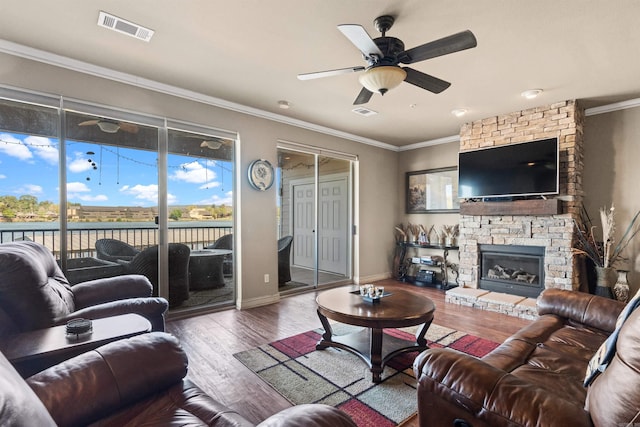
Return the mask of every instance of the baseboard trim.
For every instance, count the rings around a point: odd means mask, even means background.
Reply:
[[[242,300],[243,299],[236,299],[236,308],[240,310],[248,309],[276,303],[280,301],[280,297],[279,293],[275,293],[277,294],[260,297]]]

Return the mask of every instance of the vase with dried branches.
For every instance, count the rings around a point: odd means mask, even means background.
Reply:
[[[459,224],[453,225],[442,225],[442,234],[444,237],[444,242],[445,246],[455,246],[455,239],[457,239],[459,231]]]
[[[600,217],[602,229],[602,240],[597,239],[594,232],[596,228],[591,222],[588,216],[583,212],[581,225],[575,224],[575,230],[576,243],[572,250],[576,254],[582,254],[591,260],[595,265],[597,281],[596,286],[596,294],[613,298],[612,286],[616,283],[618,276],[615,266],[625,259],[622,253],[640,230],[638,222],[640,211],[635,214],[626,229],[619,242],[615,243],[615,210],[613,204],[610,209],[600,208]]]

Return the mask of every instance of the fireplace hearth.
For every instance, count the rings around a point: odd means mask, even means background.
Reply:
[[[491,291],[505,293],[527,297],[537,297],[544,288],[544,260],[545,248],[537,246],[505,245],[479,245],[479,255],[480,259],[479,268],[479,288]]]

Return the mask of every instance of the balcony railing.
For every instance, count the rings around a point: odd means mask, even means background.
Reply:
[[[67,250],[66,258],[73,258],[92,257],[96,255],[95,244],[96,240],[104,238],[110,238],[123,241],[140,250],[158,244],[158,228],[153,226],[128,226],[125,222],[112,225],[80,228],[75,223],[73,228],[68,229],[66,234]],[[217,226],[179,224],[179,226],[170,226],[168,232],[169,241],[186,244],[193,250],[203,248],[224,235],[232,233],[232,226]],[[0,243],[19,240],[31,240],[42,244],[52,251],[56,258],[61,259],[61,236],[59,230],[51,228],[29,228],[28,223],[24,223],[24,228],[3,228],[0,224]]]

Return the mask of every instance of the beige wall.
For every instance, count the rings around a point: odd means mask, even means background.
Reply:
[[[277,140],[285,140],[357,155],[359,159],[356,181],[359,185],[356,209],[358,229],[355,245],[356,257],[354,264],[356,279],[369,281],[388,276],[390,267],[390,251],[393,247],[393,227],[396,222],[396,197],[398,185],[397,156],[395,152],[339,138],[289,125],[156,92],[0,53],[0,81],[4,85],[68,97],[114,107],[235,131],[240,135],[240,155],[237,166],[235,189],[237,221],[239,226],[236,231],[241,238],[239,262],[240,306],[247,307],[277,300],[276,200],[275,187],[265,192],[253,191],[246,179],[246,169],[251,161],[263,157],[276,165]],[[268,273],[272,279],[269,284],[264,284],[263,277]]]
[[[410,172],[431,169],[456,166],[456,168],[458,164],[459,141],[414,150],[399,152],[398,182],[401,189],[398,193],[398,199],[397,214],[400,219],[398,222],[424,225],[428,229],[434,224],[438,226],[455,224],[459,223],[459,216],[457,213],[435,214],[406,214],[406,193],[405,189],[406,183],[406,172]]]
[[[427,231],[434,225],[438,230],[443,225],[453,225],[459,223],[460,217],[458,213],[418,214],[406,214],[406,172],[410,172],[447,167],[458,166],[459,141],[408,151],[399,152],[398,182],[399,186],[397,207],[398,223],[408,224],[407,223],[423,225]],[[415,249],[409,249],[406,256],[433,255],[442,255],[439,250]],[[448,260],[453,263],[459,263],[459,255],[457,251],[451,251]],[[453,282],[455,276],[449,275],[449,281]]]
[[[633,216],[640,208],[640,108],[636,107],[603,114],[588,116],[585,121],[584,142],[584,169],[583,184],[585,192],[584,205],[595,224],[599,225],[599,208],[613,204],[616,212],[616,235],[619,240]],[[625,268],[631,271],[628,276],[632,292],[635,293],[640,287],[640,235],[638,235],[627,248],[626,254],[630,260]]]

